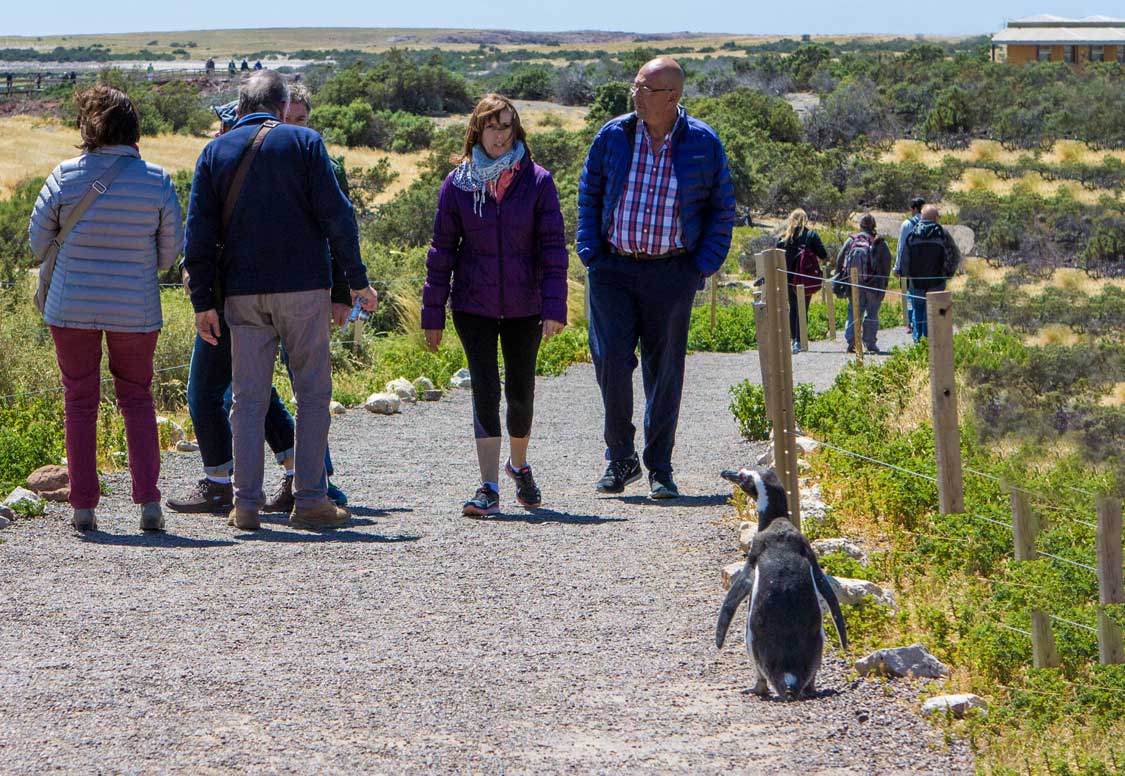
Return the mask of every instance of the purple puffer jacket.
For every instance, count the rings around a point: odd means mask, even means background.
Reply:
[[[557,190],[549,172],[525,158],[499,205],[489,196],[483,204],[483,218],[473,211],[473,193],[457,189],[449,175],[440,190],[432,244],[427,257],[427,279],[423,289],[422,329],[443,329],[445,324],[445,305],[450,296],[452,275],[452,310],[494,318],[511,318],[535,315],[565,323],[567,319],[567,274],[568,256]]]

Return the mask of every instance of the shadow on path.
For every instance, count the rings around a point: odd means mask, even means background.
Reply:
[[[402,534],[389,536],[359,532],[346,529],[328,529],[320,531],[311,531],[298,529],[286,530],[275,530],[264,526],[262,530],[254,532],[241,532],[236,535],[237,539],[244,541],[295,543],[323,543],[327,542],[391,544],[418,541],[421,537],[417,535],[406,535]],[[352,520],[352,526],[370,524],[370,520],[360,524]]]
[[[682,496],[673,499],[655,500],[646,495],[617,496],[612,498],[624,503],[664,508],[675,507],[699,507],[726,506],[730,499],[730,494],[713,494],[709,495]]]
[[[141,547],[202,549],[231,546],[237,543],[230,539],[197,539],[165,533],[112,534],[99,530],[84,533],[79,537],[82,541],[94,544]]]
[[[515,513],[499,514],[486,518],[481,522],[520,522],[533,524],[556,523],[570,525],[598,525],[616,522],[626,522],[628,518],[616,517],[607,517],[592,515],[577,515],[544,508],[529,508],[525,514]]]

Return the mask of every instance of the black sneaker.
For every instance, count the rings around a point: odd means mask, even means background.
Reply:
[[[463,504],[463,516],[480,517],[499,513],[499,494],[489,486],[482,484],[477,490],[473,498]]]
[[[533,477],[530,465],[526,464],[519,470],[513,469],[510,460],[505,465],[506,474],[516,483],[516,499],[522,506],[530,508],[541,506],[542,501],[541,492]]]
[[[233,506],[233,486],[229,483],[218,483],[206,477],[197,482],[194,488],[182,497],[168,499],[165,504],[174,511],[184,513],[227,513]]]
[[[638,481],[642,476],[641,466],[638,457],[635,453],[627,458],[610,462],[603,476],[596,484],[596,490],[600,493],[613,494],[622,493],[626,485]]]
[[[288,513],[292,512],[295,501],[293,494],[293,475],[285,475],[275,491],[263,506],[262,511],[273,513]]]
[[[680,498],[680,493],[670,474],[658,473],[653,473],[649,475],[650,491],[650,498],[656,500],[662,500]]]

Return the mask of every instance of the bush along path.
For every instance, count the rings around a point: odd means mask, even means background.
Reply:
[[[81,539],[68,527],[66,505],[47,504],[45,516],[19,519],[0,536],[4,591],[0,604],[0,754],[6,772],[562,773],[583,772],[886,774],[970,773],[970,754],[917,715],[917,686],[860,680],[843,656],[828,654],[818,682],[819,698],[790,704],[760,700],[749,692],[752,680],[738,625],[722,653],[713,646],[714,623],[723,595],[717,570],[739,555],[722,468],[752,464],[765,447],[741,442],[728,410],[730,384],[757,375],[757,354],[690,356],[675,462],[684,499],[656,503],[636,484],[619,497],[597,497],[592,485],[602,471],[601,404],[589,364],[539,382],[531,458],[546,499],[541,510],[515,508],[510,483],[501,483],[503,515],[483,522],[460,518],[460,505],[476,487],[468,390],[386,416],[355,410],[334,418],[330,436],[338,477],[351,499],[355,518],[346,529],[321,534],[296,531],[272,515],[258,534],[235,533],[220,517],[169,515],[166,535],[140,535],[125,473],[112,475],[99,514],[100,531]],[[794,358],[796,379],[825,388],[846,359],[839,340]],[[169,453],[160,480],[167,496],[198,477],[197,455]]]

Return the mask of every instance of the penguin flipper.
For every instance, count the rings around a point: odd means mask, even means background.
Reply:
[[[720,613],[716,629],[716,646],[721,649],[731,622],[739,606],[745,598],[753,593],[755,562],[748,558],[746,565],[743,569],[735,578],[724,600]]]
[[[817,590],[827,603],[833,618],[842,648],[847,650],[847,643],[846,624],[836,595],[829,581],[819,565],[814,552],[808,547],[808,558],[811,565],[814,582]]]

